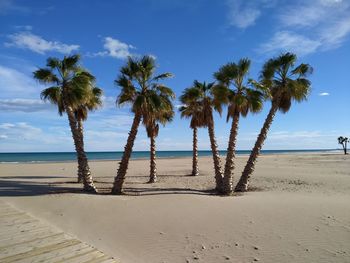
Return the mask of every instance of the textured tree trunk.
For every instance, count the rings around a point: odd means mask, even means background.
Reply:
[[[80,164],[82,163],[80,162],[82,161],[78,160],[78,183],[83,183],[83,177],[84,177],[83,173],[83,169]],[[82,139],[82,143],[84,144],[83,129],[83,121],[81,120],[77,120],[77,125],[78,131]]]
[[[78,163],[78,177],[80,172],[81,174],[82,179],[83,177],[84,190],[88,192],[92,192],[96,193],[97,191],[93,183],[93,181],[88,163],[88,160],[86,154],[84,150],[84,146],[82,132],[79,131],[77,121],[74,115],[74,111],[73,110],[70,106],[65,107],[69,122],[75,147],[77,153]]]
[[[124,148],[124,152],[117,173],[117,175],[114,180],[114,186],[113,184],[112,194],[116,194],[117,195],[122,194],[122,189],[128,167],[129,160],[132,152],[132,150],[137,133],[138,129],[141,119],[141,115],[137,113],[134,118],[132,126],[130,131],[129,134],[126,145]]]
[[[273,103],[271,108],[266,118],[262,128],[259,135],[258,136],[247,163],[243,171],[240,179],[235,188],[235,191],[240,192],[244,192],[248,190],[250,176],[253,172],[254,171],[256,162],[259,155],[262,147],[267,137],[267,134],[271,125],[275,115],[278,109],[278,102],[274,103]]]
[[[235,152],[237,136],[238,132],[238,128],[240,113],[237,111],[235,111],[234,114],[231,127],[228,145],[227,152],[225,167],[223,181],[223,193],[227,195],[229,195],[233,193],[233,174],[235,166]]]
[[[194,127],[193,130],[193,155],[192,172],[192,176],[197,176],[199,175],[198,162],[198,150],[197,141],[198,143],[197,134],[197,127]]]
[[[156,164],[156,148],[155,137],[152,133],[152,135],[150,138],[150,176],[149,183],[154,183],[157,181]]]
[[[222,193],[222,189],[223,179],[222,172],[221,168],[220,157],[217,144],[216,142],[214,128],[214,122],[212,114],[208,123],[208,130],[211,146],[213,157],[214,167],[215,171],[216,189],[219,193]]]

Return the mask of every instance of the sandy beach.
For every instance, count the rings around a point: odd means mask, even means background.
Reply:
[[[173,262],[331,262],[350,262],[350,155],[318,153],[314,154],[265,155],[260,158],[252,179],[252,191],[245,194],[228,197],[221,197],[213,194],[214,181],[212,159],[208,157],[199,158],[200,176],[196,177],[189,176],[191,169],[191,158],[165,159],[157,160],[159,182],[155,184],[147,184],[149,168],[149,160],[135,160],[131,161],[125,185],[126,195],[118,196],[108,195],[118,163],[117,161],[95,161],[90,163],[94,178],[101,194],[97,195],[90,195],[80,192],[81,185],[75,183],[76,163],[0,164],[0,199],[90,244],[123,263],[140,262],[152,263]],[[247,156],[240,156],[237,160],[238,166],[234,181],[238,180]]]

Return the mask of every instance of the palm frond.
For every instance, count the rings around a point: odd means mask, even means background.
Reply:
[[[227,63],[227,64],[221,67],[220,67],[218,71],[214,73],[214,78],[218,81],[228,86],[232,80],[236,78],[239,72],[239,70],[238,66],[234,63]]]
[[[175,94],[172,89],[164,85],[156,83],[155,82],[152,86],[152,89],[154,89],[158,92],[163,95],[169,96],[170,98],[175,99]]]
[[[73,55],[64,57],[63,61],[62,62],[62,66],[65,70],[70,71],[75,71],[78,67],[78,65],[77,65],[80,59],[80,55],[79,54],[75,54]]]
[[[59,80],[57,76],[53,73],[51,69],[41,68],[33,72],[33,77],[41,83],[46,84],[59,84],[60,81]]]
[[[50,57],[47,60],[47,64],[46,62],[47,67],[51,68],[52,70],[61,68],[62,65],[60,60],[58,58]]]
[[[173,74],[169,72],[165,72],[167,73],[163,73],[158,75],[152,78],[154,79],[151,80],[156,81],[162,80],[164,79],[173,77]]]
[[[299,102],[306,100],[311,90],[311,82],[306,77],[312,73],[312,66],[303,63],[297,66],[294,66],[298,57],[291,53],[285,53],[275,58],[268,60],[264,65],[261,75],[261,79],[260,83],[270,91],[265,93],[267,98],[269,98],[275,102],[279,102],[279,109],[284,113],[288,111],[292,104],[292,100]]]

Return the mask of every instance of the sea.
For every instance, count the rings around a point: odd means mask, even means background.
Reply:
[[[0,153],[0,163],[27,163],[50,162],[59,162],[76,161],[76,152],[24,152],[22,153]],[[87,152],[88,160],[121,160],[123,152]],[[313,149],[311,150],[262,150],[262,154],[281,154],[306,153],[327,152],[331,152],[338,151],[335,149]],[[157,151],[157,158],[169,158],[192,157],[192,151]],[[136,151],[132,153],[132,159],[148,159],[150,154],[149,151]],[[212,153],[208,150],[202,150],[197,152],[199,156],[210,156]],[[237,155],[246,155],[250,154],[250,150],[236,150]],[[226,151],[220,151],[220,155],[226,156]]]

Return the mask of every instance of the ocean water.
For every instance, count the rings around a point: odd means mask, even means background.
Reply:
[[[73,152],[35,152],[33,153],[0,153],[0,163],[12,163],[35,162],[53,162],[76,161],[76,154]],[[89,160],[120,160],[123,152],[89,152],[87,153]],[[312,149],[314,150],[263,150],[261,154],[285,154],[300,153],[325,152],[329,152],[336,151],[333,149],[316,149],[318,150]],[[192,155],[192,151],[157,151],[157,158],[168,158],[191,157]],[[149,151],[135,151],[132,155],[132,159],[144,159],[149,158]],[[210,156],[212,153],[208,150],[204,151],[199,151],[198,154],[200,156]],[[239,150],[235,152],[239,155],[246,154],[250,154],[250,150]],[[227,151],[220,151],[220,155],[225,155]]]

